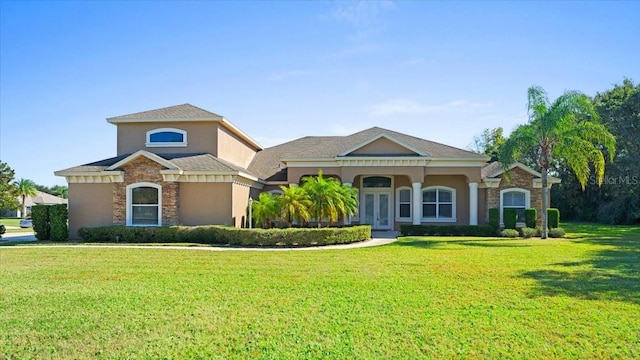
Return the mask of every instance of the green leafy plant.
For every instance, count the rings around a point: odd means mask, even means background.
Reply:
[[[547,208],[548,219],[548,223],[549,229],[559,228],[560,218],[560,214],[558,209],[553,208],[549,208],[548,210]]]
[[[516,229],[516,227],[518,216],[516,209],[510,208],[504,208],[503,211],[503,217],[504,225],[505,229]]]
[[[499,208],[490,208],[489,211],[489,224],[497,230],[499,228],[500,224],[500,217]]]
[[[536,235],[536,230],[535,228],[527,227],[522,227],[520,230],[520,235],[524,238],[530,238]]]
[[[537,217],[537,209],[535,208],[528,208],[526,209],[525,210],[525,226],[529,228],[534,228],[536,227]]]
[[[49,206],[45,205],[34,205],[31,210],[32,212],[32,224],[35,235],[38,240],[50,240]]]
[[[68,239],[68,212],[66,204],[58,204],[54,205],[49,205],[49,213],[50,235],[51,240],[56,241],[63,241]]]
[[[500,235],[503,237],[513,238],[516,238],[520,235],[518,231],[514,229],[505,229],[500,232]]]
[[[489,237],[496,236],[496,230],[493,226],[487,225],[416,225],[404,224],[400,226],[400,233],[404,236],[420,236],[424,235],[429,236],[468,236]]]
[[[565,232],[563,228],[558,227],[556,228],[549,229],[549,233],[548,231],[549,237],[556,238],[561,238],[565,236]]]

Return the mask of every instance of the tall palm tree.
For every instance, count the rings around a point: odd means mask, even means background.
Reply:
[[[252,216],[255,223],[263,228],[270,228],[273,221],[275,221],[279,215],[281,209],[279,196],[275,196],[270,193],[260,193],[258,200],[252,202]]]
[[[24,217],[26,213],[25,208],[25,203],[26,197],[32,197],[37,195],[37,190],[35,182],[29,179],[20,178],[16,183],[16,188],[17,186],[19,196],[21,197],[22,213],[21,215]]]
[[[318,227],[321,227],[322,219],[327,219],[329,225],[337,220],[341,216],[349,216],[354,215],[357,210],[357,199],[355,190],[340,183],[340,181],[331,177],[324,177],[321,169],[316,176],[309,176],[304,178],[303,188],[308,194],[311,200],[311,212],[318,222]]]
[[[310,210],[312,203],[306,191],[302,188],[298,186],[279,186],[283,192],[281,196],[281,218],[287,221],[290,225],[295,221],[302,223],[310,220],[311,216],[311,212]]]
[[[594,165],[597,181],[600,186],[604,178],[605,160],[602,147],[607,149],[612,162],[615,152],[616,139],[605,127],[598,122],[598,114],[592,104],[590,98],[578,91],[567,91],[554,101],[550,102],[544,89],[538,86],[528,88],[528,123],[517,127],[504,144],[499,158],[505,170],[524,155],[533,151],[537,156],[536,162],[542,178],[542,238],[547,238],[548,178],[548,171],[552,164],[553,156],[561,158],[575,174],[584,191],[590,172],[590,164]]]

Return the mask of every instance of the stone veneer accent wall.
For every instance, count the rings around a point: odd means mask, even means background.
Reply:
[[[500,191],[504,189],[513,188],[518,188],[530,190],[530,205],[537,209],[538,219],[538,223],[541,223],[542,205],[542,188],[533,188],[533,175],[517,167],[509,171],[509,180],[505,179],[505,174],[499,175],[502,180],[498,188],[486,188],[486,220],[488,223],[488,209],[493,208],[500,208]]]
[[[156,184],[162,186],[162,225],[175,225],[179,224],[179,183],[175,182],[165,182],[159,171],[164,169],[163,166],[143,156],[140,156],[122,167],[121,170],[124,171],[124,181],[120,183],[114,183],[113,190],[113,225],[126,225],[126,188],[128,185],[140,182],[147,182]]]

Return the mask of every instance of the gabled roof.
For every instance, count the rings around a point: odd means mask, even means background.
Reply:
[[[484,179],[491,178],[495,178],[504,173],[505,171],[503,167],[503,164],[497,161],[486,164],[481,170],[481,178]],[[515,162],[509,166],[507,172],[517,167],[532,175],[536,178],[541,178],[541,173],[519,162]],[[561,179],[552,176],[548,176],[548,181],[551,183],[560,183]]]
[[[182,104],[153,110],[107,118],[107,122],[114,124],[125,122],[139,122],[165,120],[176,121],[220,121],[224,118],[217,114],[205,110],[189,104]]]
[[[415,153],[412,155],[426,156],[426,154],[410,145],[406,144],[399,140],[397,140],[388,134],[380,133],[380,134],[369,139],[364,142],[357,145],[337,155],[340,156],[347,156],[354,152],[380,140],[381,139],[385,139],[406,150]],[[398,155],[396,154],[387,154],[390,155]]]
[[[39,191],[38,190],[36,196],[30,197],[25,197],[25,206],[32,206],[36,204],[67,204],[68,200],[60,197]]]

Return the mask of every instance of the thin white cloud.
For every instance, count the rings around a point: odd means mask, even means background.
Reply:
[[[491,103],[476,103],[465,100],[458,100],[442,104],[433,105],[431,104],[425,104],[409,99],[392,99],[368,106],[367,111],[370,116],[410,115],[424,115],[436,113],[457,112],[467,112],[474,111],[480,108],[485,108],[491,106]]]
[[[378,20],[378,17],[381,10],[395,8],[395,4],[391,1],[367,1],[362,0],[358,1],[345,1],[337,2],[337,5],[332,14],[335,19],[339,21],[353,26],[359,28],[368,28],[374,25]]]
[[[274,72],[270,74],[267,78],[268,81],[280,81],[287,80],[291,78],[302,76],[310,73],[312,72],[307,70],[293,69],[295,70],[290,70]]]
[[[380,47],[376,45],[370,44],[363,44],[356,46],[350,47],[334,53],[324,56],[324,60],[340,60],[349,58],[357,56],[366,55],[379,51]]]

